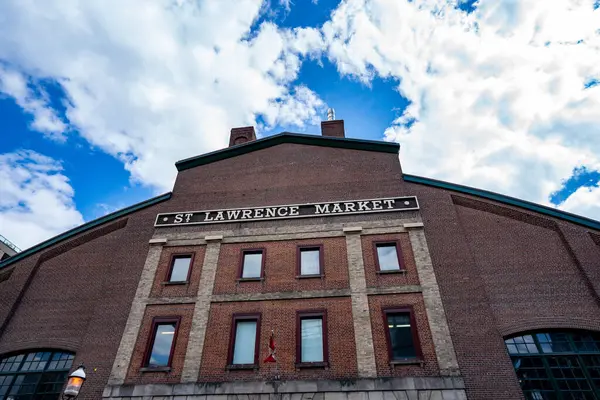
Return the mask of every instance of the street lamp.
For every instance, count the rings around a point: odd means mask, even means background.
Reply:
[[[86,378],[85,369],[84,365],[82,364],[74,371],[69,375],[67,384],[65,389],[63,393],[63,399],[75,399],[79,394],[81,388]]]

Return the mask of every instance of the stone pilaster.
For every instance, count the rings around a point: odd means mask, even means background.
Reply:
[[[119,385],[124,383],[140,328],[148,299],[154,280],[163,246],[168,241],[165,239],[152,239],[150,242],[150,247],[132,304],[127,322],[124,331],[115,359],[108,383],[110,385]]]
[[[186,383],[197,382],[201,363],[206,330],[208,322],[211,300],[213,290],[221,244],[222,236],[205,236],[207,244],[198,293],[197,294],[191,330],[189,336],[185,359],[182,374],[181,382]]]
[[[450,334],[446,317],[428,248],[424,232],[422,223],[415,223],[411,224],[405,224],[405,228],[409,230],[409,236],[415,259],[419,279],[422,289],[422,293],[434,345],[441,375],[446,376],[459,375],[460,373],[454,348]]]
[[[376,377],[377,375],[374,353],[374,349],[369,308],[363,259],[361,238],[360,236],[361,228],[344,228],[344,232],[346,236],[349,278],[351,299],[357,358],[358,375],[362,378]]]

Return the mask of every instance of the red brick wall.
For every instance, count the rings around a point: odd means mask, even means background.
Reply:
[[[397,154],[383,153],[292,144],[283,144],[191,169],[179,172],[175,184],[171,204],[174,210],[195,210],[287,204],[296,204],[312,202],[385,197],[402,195],[402,176]]]
[[[563,224],[574,230],[584,231],[584,229],[519,209],[462,195],[422,185],[407,184],[408,190],[418,196],[424,223],[426,237],[462,375],[464,376],[468,399],[503,399],[510,400],[523,398],[510,358],[505,349],[503,334],[531,329],[545,329],[554,327],[600,329],[600,312],[581,271],[576,267],[575,260],[592,259],[597,250],[590,239],[586,247],[576,242],[580,247],[571,253],[557,231]]]
[[[398,234],[376,235],[365,235],[361,237],[363,252],[363,260],[365,267],[365,275],[367,287],[380,287],[404,285],[418,285],[419,281],[414,257],[408,233],[400,233]],[[381,241],[399,241],[399,249],[396,250],[401,252],[402,258],[406,272],[404,273],[377,273],[376,260],[376,253],[374,247],[374,242]]]
[[[235,293],[249,293],[329,289],[337,289],[349,287],[346,247],[345,237],[267,242],[222,244],[221,247],[214,289],[214,294]],[[324,263],[323,268],[324,276],[320,278],[307,278],[297,279],[297,245],[323,245],[323,251]],[[265,248],[265,274],[263,282],[238,282],[242,249]]]
[[[600,309],[594,300],[568,252],[556,231],[534,225],[526,224],[516,220],[464,207],[457,207],[456,210],[472,254],[479,269],[479,273],[485,285],[487,297],[493,310],[497,325],[500,330],[516,321],[525,320],[534,321],[542,319],[551,320],[566,315],[574,321],[578,319],[587,319],[600,321]]]
[[[155,278],[151,292],[151,297],[169,297],[196,296],[200,280],[205,252],[205,246],[178,246],[176,247],[164,247],[160,257]],[[192,253],[193,257],[190,274],[190,279],[188,284],[167,285],[163,284],[167,281],[167,276],[170,271],[171,267],[172,256],[179,254],[187,254]]]
[[[424,376],[439,375],[439,370],[422,296],[420,293],[409,294],[373,296],[369,296],[369,304],[371,315],[371,319],[373,339],[378,376],[385,377],[396,376]],[[414,313],[423,361],[423,365],[397,365],[391,366],[386,335],[386,326],[383,315],[383,308],[401,308],[405,306],[411,306]]]
[[[178,304],[174,305],[151,305],[147,306],[129,367],[126,382],[139,384],[150,383],[177,383],[180,381],[187,348],[187,344],[192,322],[194,308],[195,304]],[[151,334],[152,320],[156,317],[181,317],[179,324],[172,359],[171,372],[140,372],[142,366]]]
[[[148,250],[148,242],[154,229],[151,222],[166,203],[162,203],[128,215],[126,226],[101,236],[91,233],[104,229],[107,225],[84,233],[16,263],[10,279],[0,284],[2,296],[0,321],[4,321],[8,309],[25,283],[38,257],[50,254],[54,256],[41,263],[6,330],[0,338],[0,354],[34,348],[50,348],[70,350],[77,353],[73,365],[84,362],[87,368],[88,377],[79,398],[85,400],[99,399],[109,376],[128,316]]]
[[[275,330],[277,354],[281,379],[333,379],[356,378],[357,374],[355,341],[350,298],[325,298],[321,299],[267,301],[238,303],[217,303],[212,305],[208,324],[199,381],[258,380],[273,379],[275,365],[262,362],[269,353],[267,348],[271,331]],[[329,368],[296,369],[296,311],[326,309],[329,344]],[[233,313],[261,313],[260,341],[259,346],[259,370],[236,370],[228,371],[226,367],[229,347]]]

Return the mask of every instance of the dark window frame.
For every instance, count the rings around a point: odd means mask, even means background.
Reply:
[[[195,257],[195,252],[187,252],[185,253],[177,253],[171,254],[170,262],[169,267],[166,274],[164,282],[168,284],[188,283],[190,282],[193,265]],[[185,258],[190,256],[190,260],[187,277],[185,281],[171,281],[171,278],[176,259],[181,258]]]
[[[390,363],[412,363],[423,360],[423,355],[418,333],[418,330],[414,308],[409,305],[402,306],[386,307],[382,309],[382,313],[388,353],[388,356]],[[394,358],[393,354],[391,338],[389,327],[388,318],[388,314],[398,314],[400,313],[409,313],[409,317],[411,326],[411,334],[413,341],[413,345],[415,349],[416,358]]]
[[[238,281],[254,281],[263,280],[265,275],[266,255],[266,248],[263,247],[259,248],[254,248],[242,249],[240,253],[240,257],[238,273]],[[262,253],[260,277],[243,277],[244,265],[245,254],[257,254]]]
[[[385,274],[386,273],[401,273],[406,271],[403,258],[403,254],[401,250],[400,239],[392,240],[373,241],[373,248],[376,270],[377,273]],[[382,270],[380,265],[378,252],[377,251],[378,246],[390,246],[392,245],[395,247],[398,260],[399,270]]]
[[[519,380],[522,392],[526,396],[537,389],[528,386],[536,377],[532,379],[519,377],[519,369],[527,370],[533,367],[527,366],[516,366],[515,360],[539,360],[537,368],[544,371],[547,379],[536,379],[549,383],[550,389],[545,389],[544,391],[555,395],[582,391],[600,398],[600,389],[594,382],[595,378],[589,371],[598,368],[586,362],[588,357],[600,357],[600,346],[595,350],[579,349],[573,335],[590,334],[600,337],[600,331],[572,328],[542,328],[540,329],[526,330],[511,334],[504,337],[506,354],[512,359],[515,374]],[[565,334],[565,340],[560,342],[569,346],[569,350],[546,351],[544,344],[553,342],[541,341],[538,335],[557,333]],[[566,380],[584,381],[591,390],[581,390],[582,386],[578,384],[580,390],[564,389],[560,384]],[[574,379],[566,376],[562,378],[556,376],[553,370],[557,369],[563,370],[572,369],[578,369],[583,374]],[[512,354],[509,350],[508,345],[513,345],[513,343],[507,343],[508,339],[523,338],[530,335],[533,342],[514,343],[517,352]],[[576,362],[569,368],[550,364],[550,361],[555,358],[568,359]],[[519,344],[524,345],[527,351],[522,353],[518,348]],[[533,345],[536,349],[533,353],[528,346]],[[599,339],[592,339],[593,343],[600,344]]]
[[[324,248],[323,244],[317,244],[313,245],[298,245],[296,255],[296,265],[297,263],[296,273],[298,278],[303,278],[320,277],[324,276]],[[319,274],[302,274],[302,270],[301,255],[302,251],[309,251],[312,250],[319,250]]]
[[[6,388],[6,395],[7,397],[14,386],[16,381],[16,377],[20,375],[31,376],[39,375],[36,382],[27,383],[27,385],[33,385],[34,389],[33,395],[50,394],[60,395],[62,389],[68,378],[68,374],[71,369],[75,359],[76,353],[69,350],[54,348],[46,348],[43,347],[5,353],[0,355],[0,361],[13,357],[22,356],[21,360],[19,361],[15,370],[12,370],[0,372],[0,377],[13,376],[8,384],[3,384]],[[27,357],[31,354],[40,353],[51,353],[45,363],[43,369],[33,369],[21,370],[27,362],[32,363],[41,361],[27,361]],[[61,389],[58,393],[53,389],[50,391],[41,391],[39,386],[44,384],[60,384]],[[64,374],[64,379],[61,381],[42,382],[43,378],[52,374]],[[66,354],[73,357],[71,360],[52,360],[56,354]],[[50,370],[50,365],[54,362],[65,362],[65,367],[59,368],[57,367]]]
[[[327,320],[327,309],[317,309],[313,310],[301,310],[296,312],[296,368],[310,368],[329,367],[329,350]],[[301,326],[301,321],[304,319],[315,319],[320,317],[322,320],[323,355],[323,362],[302,362],[302,349]]]
[[[227,369],[257,369],[259,365],[260,338],[261,330],[261,325],[262,313],[234,313],[232,316],[232,321],[231,325],[227,361]],[[233,364],[235,342],[237,330],[237,323],[241,321],[256,321],[256,331],[254,355],[254,363],[250,364]]]
[[[176,345],[181,320],[181,316],[170,316],[166,317],[153,317],[151,324],[150,334],[147,340],[146,346],[142,362],[141,368],[145,370],[170,370],[172,367],[173,356]],[[156,337],[158,326],[162,324],[169,324],[171,323],[175,323],[175,328],[168,361],[167,366],[153,366],[149,364],[150,362],[151,353]]]

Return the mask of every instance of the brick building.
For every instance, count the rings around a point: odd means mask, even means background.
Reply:
[[[0,264],[0,399],[57,399],[67,373],[80,363],[86,364],[88,377],[79,398],[135,400],[149,399],[224,400],[235,398],[340,400],[461,399],[600,399],[600,222],[492,193],[401,173],[397,144],[344,138],[343,121],[325,121],[321,136],[284,133],[256,141],[253,128],[232,129],[229,148],[177,162],[178,175],[173,191],[83,225],[18,254]],[[276,363],[266,362],[274,338]]]

